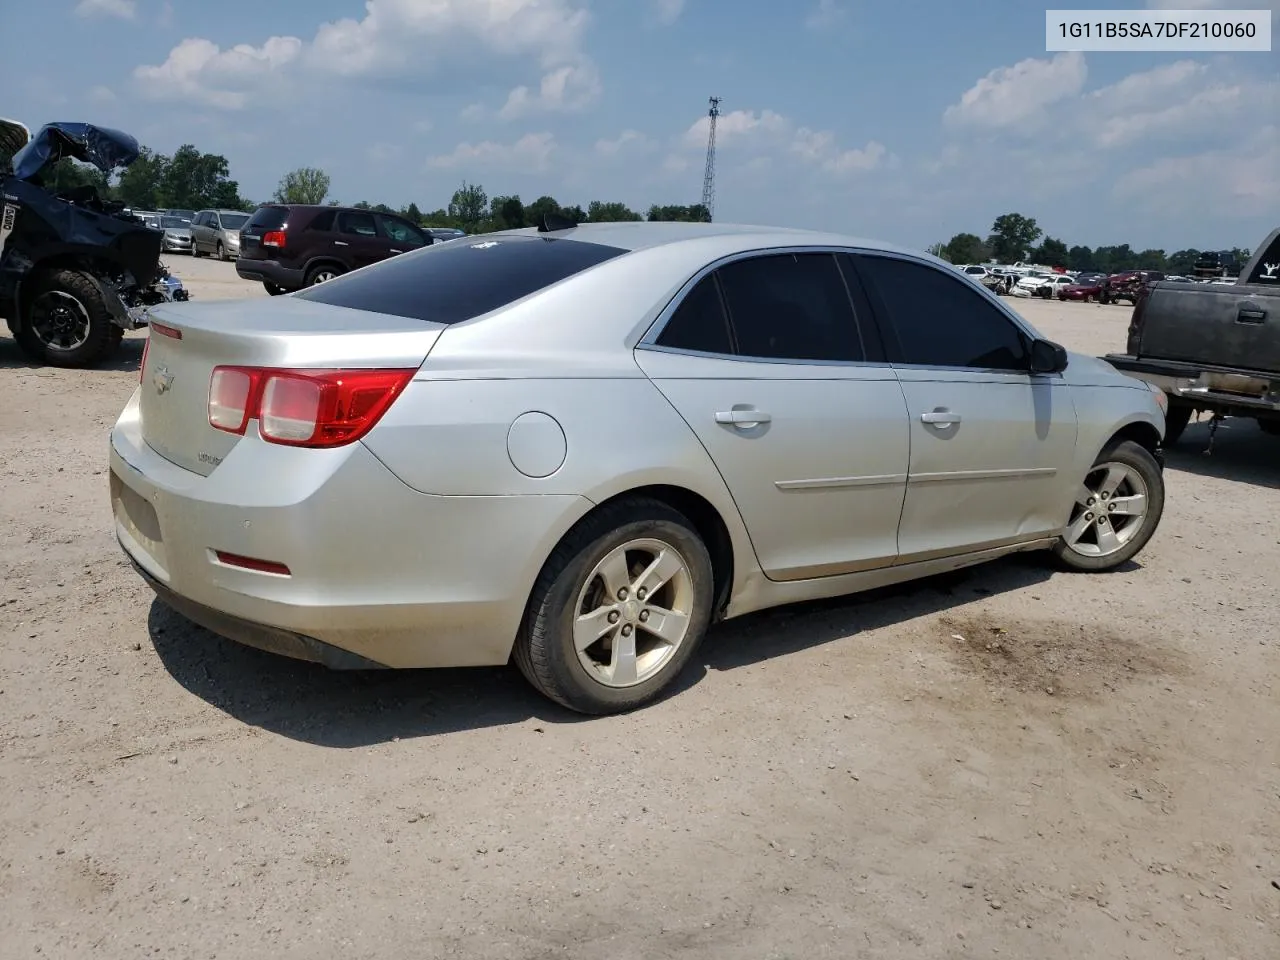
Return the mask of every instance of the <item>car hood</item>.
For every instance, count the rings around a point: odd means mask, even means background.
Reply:
[[[191,229],[187,226],[182,228],[164,228],[164,233],[170,236],[189,239],[192,235]]]
[[[20,180],[30,181],[47,167],[66,157],[89,163],[108,174],[117,167],[127,167],[135,161],[139,154],[139,146],[135,138],[120,131],[85,123],[54,122],[46,125],[13,157],[13,175]]]
[[[1063,373],[1064,379],[1073,386],[1128,386],[1145,389],[1145,384],[1124,374],[1107,361],[1094,356],[1068,351],[1068,366]]]

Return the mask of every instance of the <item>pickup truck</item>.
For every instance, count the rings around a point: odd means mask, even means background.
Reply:
[[[1278,228],[1261,244],[1233,284],[1194,284],[1164,281],[1146,285],[1139,294],[1129,323],[1126,353],[1108,355],[1103,359],[1127,374],[1162,388],[1168,396],[1165,445],[1175,443],[1196,411],[1208,411],[1216,420],[1229,416],[1255,418],[1264,431],[1280,437],[1280,232]]]

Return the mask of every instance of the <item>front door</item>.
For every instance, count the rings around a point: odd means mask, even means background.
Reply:
[[[837,259],[829,253],[764,255],[729,263],[700,281],[682,301],[652,347],[636,350],[639,364],[694,431],[717,466],[743,518],[763,572],[773,580],[791,580],[834,575],[890,565],[898,555],[897,530],[908,468],[908,433],[905,402],[892,368],[878,359],[869,361]]]
[[[992,303],[989,295],[927,263],[886,256],[859,255],[856,259],[858,270],[873,293],[906,400],[911,432],[910,468],[899,533],[900,563],[969,552],[1058,534],[1064,525],[1079,479],[1071,473],[1077,434],[1077,421],[1070,390],[1061,376],[1030,374],[1030,335]]]

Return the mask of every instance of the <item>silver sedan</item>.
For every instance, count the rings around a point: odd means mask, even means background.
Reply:
[[[590,714],[623,711],[652,700],[685,667],[710,623],[775,605],[854,592],[964,567],[1017,551],[1048,549],[1070,570],[1103,571],[1125,563],[1153,536],[1163,507],[1161,395],[1100,361],[1051,344],[981,286],[927,255],[835,235],[710,224],[621,223],[507,232],[432,245],[286,297],[230,303],[168,304],[155,308],[140,383],[110,435],[110,481],[117,535],[126,554],[163,601],[196,622],[237,641],[340,668],[516,664],[538,689],[561,704]]]

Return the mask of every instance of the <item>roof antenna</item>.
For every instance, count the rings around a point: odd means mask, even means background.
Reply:
[[[576,221],[557,212],[549,211],[542,216],[537,228],[538,232],[544,233],[576,228]]]

